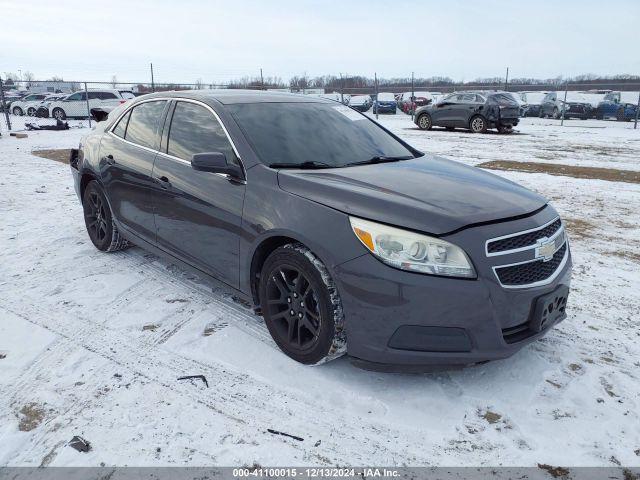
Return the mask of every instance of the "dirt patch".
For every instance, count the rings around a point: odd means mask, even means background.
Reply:
[[[39,404],[31,403],[22,407],[19,412],[19,423],[18,427],[20,431],[30,431],[38,427],[38,426],[45,417],[45,411]]]
[[[538,464],[538,468],[546,471],[555,478],[566,478],[570,473],[568,469],[561,467],[554,467],[550,465],[544,464]]]
[[[482,168],[495,170],[516,171],[531,173],[543,173],[558,176],[567,176],[576,178],[604,180],[609,181],[631,183],[640,183],[640,172],[596,167],[586,167],[558,164],[531,162],[506,161],[500,160],[482,163],[476,166]]]
[[[621,258],[632,261],[638,263],[640,263],[640,254],[630,252],[622,251],[611,251],[609,252],[604,252],[605,255],[613,256]]]
[[[571,218],[564,218],[563,220],[572,239],[579,238],[579,239],[594,238],[592,232],[595,228],[595,225],[587,221],[581,219]]]
[[[42,150],[33,150],[32,154],[40,157],[45,158],[67,164],[69,163],[70,153],[70,149],[44,149]]]
[[[487,410],[482,416],[488,423],[493,424],[497,423],[501,420],[502,416],[500,414]]]

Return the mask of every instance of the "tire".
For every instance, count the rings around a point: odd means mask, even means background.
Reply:
[[[561,117],[561,115],[558,108],[556,107],[554,107],[552,117],[555,119],[560,119]],[[567,119],[566,115],[565,118],[566,119]]]
[[[498,133],[503,134],[509,134],[513,132],[512,126],[498,125],[497,127]]]
[[[487,122],[481,115],[476,115],[470,119],[469,125],[469,129],[474,133],[485,133],[488,127]]]
[[[57,107],[53,109],[52,113],[52,117],[56,119],[57,120],[66,120],[67,116],[65,111],[61,108]]]
[[[423,130],[431,130],[432,126],[432,120],[429,114],[423,113],[418,117],[417,122],[418,127]]]
[[[129,246],[129,242],[121,236],[113,219],[113,216],[109,204],[102,188],[98,182],[93,179],[86,187],[83,197],[83,208],[86,228],[91,241],[98,250],[106,252],[111,252],[121,250]]]
[[[270,333],[275,342],[286,355],[301,363],[309,365],[324,363],[345,354],[347,345],[342,305],[337,288],[325,266],[308,248],[298,243],[291,243],[278,248],[270,254],[262,268],[259,290],[262,313]]]
[[[620,108],[616,113],[616,117],[617,121],[625,121],[625,115],[624,108]]]
[[[14,115],[21,116],[23,115],[23,110],[19,107],[14,107],[13,109],[12,107],[12,112]]]
[[[31,117],[35,117],[36,115],[36,109],[32,107],[31,107],[27,109],[27,115]]]

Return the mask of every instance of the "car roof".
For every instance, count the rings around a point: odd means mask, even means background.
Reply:
[[[220,89],[216,90],[194,90],[174,91],[158,92],[137,97],[137,100],[157,97],[170,98],[184,98],[202,101],[206,103],[212,101],[216,101],[225,105],[236,104],[259,103],[322,103],[335,104],[335,102],[321,97],[307,95],[287,93],[256,90],[228,89]]]

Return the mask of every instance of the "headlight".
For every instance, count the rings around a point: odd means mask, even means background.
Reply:
[[[355,235],[372,254],[385,263],[393,267],[408,271],[426,274],[468,278],[476,278],[475,270],[465,252],[460,248],[443,240],[353,217],[350,217],[350,222]]]

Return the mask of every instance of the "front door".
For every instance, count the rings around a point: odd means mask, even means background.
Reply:
[[[224,175],[194,170],[191,165],[192,155],[199,153],[222,152],[230,162],[241,162],[213,109],[199,102],[181,100],[176,102],[164,146],[155,161],[153,176],[156,183],[155,208],[155,218],[158,245],[184,261],[218,278],[229,285],[237,288],[239,284],[239,240],[245,188],[244,182],[233,181]]]

